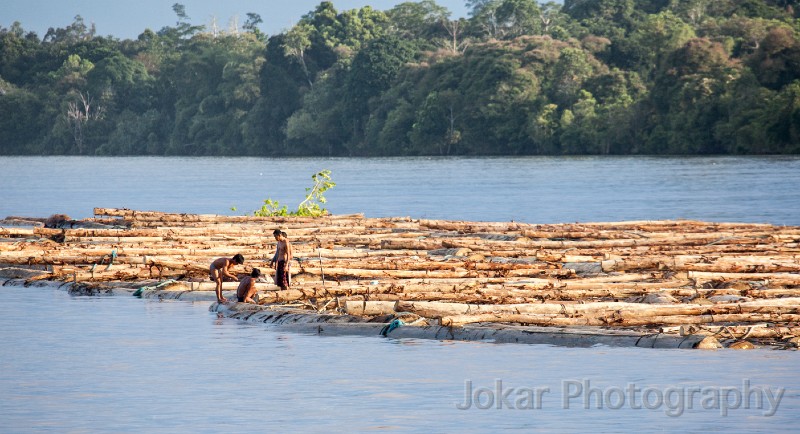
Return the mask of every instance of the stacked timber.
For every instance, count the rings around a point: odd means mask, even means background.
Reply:
[[[287,232],[294,248],[293,285],[282,291],[267,278],[258,284],[260,304],[290,305],[322,314],[391,319],[410,314],[437,326],[454,327],[481,324],[503,324],[544,327],[581,327],[685,335],[711,335],[730,342],[746,339],[773,344],[796,342],[800,332],[800,228],[759,224],[688,221],[640,221],[538,225],[513,222],[472,222],[399,218],[367,218],[362,215],[333,215],[320,218],[201,215],[95,208],[95,218],[65,227],[24,226],[18,222],[40,222],[46,219],[13,217],[0,226],[0,277],[73,282],[83,288],[140,287],[148,294],[171,298],[213,299],[214,284],[208,278],[208,265],[216,258],[242,254],[246,261],[237,271],[243,276],[256,266],[266,272],[276,245],[271,232],[277,228]],[[228,293],[236,289],[236,282],[225,282],[223,289]]]

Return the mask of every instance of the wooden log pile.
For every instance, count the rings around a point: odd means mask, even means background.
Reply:
[[[704,333],[732,340],[761,339],[775,344],[800,337],[800,228],[759,224],[688,221],[641,221],[536,225],[512,222],[472,222],[399,218],[366,218],[362,215],[335,215],[318,218],[199,215],[96,208],[94,219],[60,228],[18,224],[26,218],[16,217],[0,223],[0,268],[42,271],[28,280],[44,279],[111,285],[141,286],[169,278],[179,283],[165,290],[214,291],[207,269],[213,259],[241,253],[247,261],[236,270],[242,277],[254,267],[270,272],[268,265],[276,246],[271,232],[277,228],[287,232],[294,248],[293,285],[287,290],[279,290],[268,277],[258,284],[260,303],[293,304],[322,312],[366,316],[413,314],[447,327],[487,322],[542,326],[586,326],[693,334]],[[225,291],[235,290],[236,282],[225,283]]]

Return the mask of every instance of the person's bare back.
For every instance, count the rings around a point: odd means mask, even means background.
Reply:
[[[237,278],[229,272],[234,267],[234,262],[229,258],[218,258],[211,263],[210,268],[210,276],[212,280],[216,280],[220,276],[231,278]]]
[[[249,276],[244,277],[241,281],[238,287],[237,292],[237,302],[255,303],[252,297],[256,294],[257,290],[255,284],[257,279],[261,274],[259,268],[254,268]]]

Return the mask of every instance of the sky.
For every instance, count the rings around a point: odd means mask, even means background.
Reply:
[[[226,30],[233,17],[238,17],[239,28],[245,22],[247,13],[252,12],[259,14],[264,22],[260,25],[261,30],[270,35],[279,33],[290,28],[305,14],[313,10],[322,0],[294,0],[286,1],[264,0],[0,0],[0,26],[8,28],[16,21],[20,22],[24,31],[35,31],[41,39],[49,28],[63,28],[73,23],[75,15],[80,15],[88,26],[94,22],[98,36],[111,36],[121,39],[134,39],[146,29],[157,31],[166,26],[174,26],[178,20],[171,6],[177,2],[183,5],[192,25],[210,25],[215,17],[219,29]],[[380,10],[390,9],[395,5],[409,0],[331,0],[338,11],[359,8],[368,5]],[[466,17],[468,11],[463,0],[436,0],[437,4],[445,7],[453,13],[452,17]]]

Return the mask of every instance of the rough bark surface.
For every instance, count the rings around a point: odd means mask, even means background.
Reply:
[[[535,225],[522,223],[472,222],[399,218],[367,218],[359,214],[315,218],[200,215],[96,208],[94,220],[70,221],[69,227],[42,228],[43,218],[8,217],[0,228],[0,278],[68,282],[83,292],[108,293],[121,288],[141,289],[139,295],[167,298],[214,300],[214,284],[208,279],[208,265],[216,258],[244,254],[245,264],[234,269],[242,277],[256,267],[266,274],[257,285],[259,304],[286,305],[318,314],[388,320],[404,317],[442,327],[492,324],[493,330],[500,326],[591,327],[593,331],[614,330],[646,334],[694,335],[788,347],[800,336],[800,227],[692,221],[642,221]],[[276,245],[271,232],[277,228],[287,232],[296,257],[291,265],[292,287],[283,291],[272,283],[269,264]],[[226,282],[222,288],[230,299],[238,283]]]

